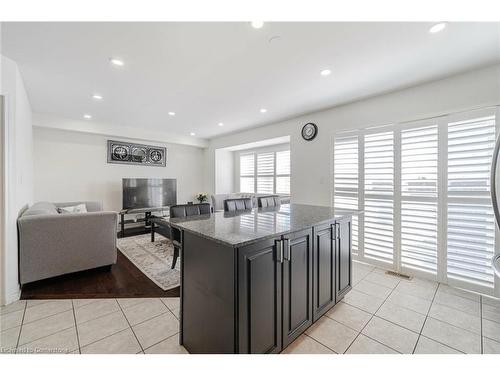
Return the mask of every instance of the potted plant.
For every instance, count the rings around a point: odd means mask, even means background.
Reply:
[[[199,193],[196,195],[196,199],[197,199],[199,203],[202,203],[208,200],[208,195],[205,193]]]

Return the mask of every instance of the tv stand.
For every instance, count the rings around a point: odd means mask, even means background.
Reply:
[[[167,210],[168,212],[170,206],[165,206],[163,207],[142,208],[138,209],[125,209],[120,212],[120,236],[121,238],[125,237],[125,225],[128,224],[139,223],[144,222],[144,229],[146,234],[151,224],[150,220],[153,212],[163,211]],[[124,215],[131,214],[137,214],[139,213],[144,213],[146,217],[135,220],[126,220]]]

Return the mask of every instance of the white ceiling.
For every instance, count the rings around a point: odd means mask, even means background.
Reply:
[[[2,27],[3,54],[17,62],[25,81],[33,111],[52,114],[80,121],[84,113],[91,113],[95,122],[188,136],[191,131],[198,137],[207,138],[292,117],[297,115],[435,79],[500,61],[500,23],[450,23],[445,30],[437,34],[427,33],[431,23],[305,23],[266,23],[262,29],[253,29],[249,23],[4,23]],[[123,68],[109,65],[110,56],[125,60]],[[323,77],[319,73],[324,67],[332,70],[331,76]],[[104,100],[98,102],[90,97],[95,93],[103,94]],[[263,106],[269,110],[264,115],[258,111]],[[169,111],[177,112],[175,117],[168,116]]]

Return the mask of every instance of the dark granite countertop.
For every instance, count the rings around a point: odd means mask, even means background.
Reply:
[[[213,214],[186,218],[161,219],[168,221],[173,227],[190,232],[214,241],[230,246],[236,247],[250,244],[256,241],[309,228],[315,225],[335,219],[339,219],[361,213],[360,211],[335,211],[330,207],[295,204],[284,204],[279,207],[261,208],[235,213],[223,212],[217,212]]]

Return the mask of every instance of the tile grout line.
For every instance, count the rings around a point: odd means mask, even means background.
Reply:
[[[346,350],[347,351],[354,341],[361,335],[366,337],[388,348],[397,352],[397,353],[404,354],[400,352],[381,342],[361,332],[364,329],[371,319],[371,317],[367,322],[361,329],[361,331],[359,331],[348,326],[346,324],[336,320],[333,318],[325,315],[325,317],[329,318],[337,323],[357,332],[359,333],[357,335],[351,344]],[[393,324],[398,325],[383,318],[377,316],[377,318],[381,319]],[[370,315],[374,316],[374,315],[370,313]],[[400,327],[405,328],[405,327],[400,326]],[[346,354],[345,351],[344,354]]]
[[[125,328],[120,330],[101,338],[95,341],[93,341],[81,347],[84,348],[85,348],[91,345],[101,341],[110,337],[114,335],[122,332],[125,331],[131,327],[127,327]],[[82,353],[80,354],[84,354],[86,353]]]
[[[74,302],[72,298],[71,300],[73,316],[75,324],[75,328],[77,340],[78,350],[79,354],[81,354],[81,349],[79,337],[77,321],[76,320],[76,315],[75,311]]]
[[[474,318],[478,318],[478,317],[458,309],[449,306],[434,302],[434,297],[432,300],[428,300],[406,293],[404,294],[406,295],[420,299],[431,303],[426,314],[414,310],[400,305],[394,304],[399,307],[410,311],[417,314],[422,315],[428,316],[428,313],[433,304],[439,305],[459,312],[470,316]],[[431,316],[429,317],[433,319],[451,326],[468,332],[475,335],[480,335],[479,333],[470,330],[456,325],[447,321],[445,321],[437,317]],[[406,329],[416,333],[418,332],[403,326],[399,324],[379,316],[376,316],[379,318]],[[371,314],[370,312],[362,309],[362,308],[352,305],[347,302],[343,302],[357,308],[363,311]],[[356,290],[359,292],[372,297],[376,297],[363,292]],[[444,292],[443,293],[453,296],[454,295]],[[452,347],[449,347],[455,350],[459,350]],[[425,334],[424,337],[429,338]],[[437,295],[437,288],[435,293]],[[395,293],[401,293],[400,291]],[[433,339],[431,340],[438,341]],[[447,345],[442,343],[440,344]]]
[[[44,339],[51,336],[59,333],[63,331],[67,330],[71,328],[76,327],[75,325],[73,326],[72,326],[57,330],[57,331],[52,333],[35,339],[27,342],[23,343],[23,345],[26,345],[34,342],[40,340]],[[30,324],[29,322],[28,324]]]
[[[34,323],[43,319],[49,318],[62,313],[70,311],[73,308],[68,308],[68,309],[54,313],[51,314],[43,317],[41,318],[36,319],[32,321],[27,322],[24,324],[29,324]]]
[[[335,354],[340,354],[338,353],[329,347],[317,340],[313,337],[304,332],[303,334],[317,343],[324,347],[330,351],[331,351]],[[289,346],[292,344],[291,342]],[[289,353],[292,354],[294,353]],[[287,347],[288,349],[288,346]]]
[[[467,333],[475,335],[480,336],[482,346],[482,328],[481,307],[481,303],[479,303],[480,307],[480,317],[479,315],[481,330],[480,328],[480,333],[471,330],[454,324],[448,321],[443,320],[438,317],[431,316],[427,314],[426,321],[428,317],[432,319],[450,326],[467,332]],[[474,318],[479,318],[467,312],[466,312],[447,305],[442,304],[434,301],[435,298],[433,298],[431,305],[428,311],[428,314],[434,304],[448,308],[470,316]],[[421,334],[423,336],[429,339],[437,342],[452,349],[460,352],[466,354],[466,353],[459,349],[453,347],[440,341],[434,338],[429,337],[425,335]],[[442,291],[442,293],[452,296],[455,295]],[[439,285],[447,285],[445,284],[439,283]],[[476,301],[471,300],[471,301],[476,303]],[[437,294],[437,289],[436,294]]]
[[[399,284],[400,284],[401,280],[398,281],[398,282],[391,291],[381,304],[372,315],[365,325],[363,326],[354,339],[349,345],[346,349],[343,354],[345,354],[349,349],[352,345],[362,333],[362,332],[371,321],[375,315],[387,300],[394,291]],[[379,342],[368,336],[366,336],[373,340]],[[391,349],[393,350],[398,351],[392,348]],[[373,272],[373,270],[369,273]],[[369,275],[367,273],[367,275],[365,277]],[[386,345],[385,345],[385,346],[389,347]]]
[[[385,318],[374,314],[369,313],[370,315],[374,315],[375,316],[379,319],[392,324],[409,331],[413,333],[418,334],[418,332],[408,328],[398,323],[396,323]],[[327,316],[328,318],[337,322],[347,327],[356,331],[358,330],[356,329],[354,329],[346,325],[346,324],[336,320],[335,318],[329,317]],[[398,307],[405,308],[400,306],[399,306],[395,305]],[[352,306],[356,308],[358,307]],[[365,311],[363,310],[359,309],[362,311]],[[422,315],[424,314],[419,314]],[[364,325],[363,328],[365,327]]]
[[[27,303],[26,301],[23,312],[23,314],[19,331],[18,337],[16,343],[15,349],[15,353],[17,353],[17,351],[19,344],[20,339],[23,327],[25,314],[26,313]]]
[[[160,298],[161,303],[163,303],[167,309],[177,320],[178,321],[180,322],[180,320],[176,315],[163,300],[163,298],[180,298],[178,297],[164,297]]]
[[[143,349],[144,354],[146,354],[145,351],[171,338],[174,336],[179,334],[179,332],[177,332],[173,334],[160,341],[149,346]]]
[[[136,340],[140,347],[142,352],[144,352],[144,349],[137,336],[125,313],[122,307],[116,299],[115,300],[115,301],[118,305],[124,317]],[[152,317],[151,319],[153,319]],[[141,323],[143,323],[142,321]]]
[[[441,342],[433,338],[427,336],[423,334],[419,335],[421,336],[428,339],[436,342],[440,344],[441,345],[456,351],[460,353],[461,354],[467,354],[467,353],[462,351],[447,344]]]
[[[343,354],[346,352],[342,353],[338,353],[326,345],[317,340],[313,337],[304,332],[304,336],[305,335],[313,340],[323,346],[329,350],[334,352],[336,354]],[[375,267],[371,270],[358,281],[358,283],[364,279],[369,274],[375,269]],[[323,316],[333,320],[333,319],[327,316],[325,311],[325,313]],[[359,335],[359,332],[358,335],[354,338],[353,343]],[[332,307],[332,308],[327,311],[329,311],[334,308],[336,304]],[[339,303],[343,301],[345,299],[343,298]],[[353,329],[349,327],[343,324],[345,326],[348,328]],[[337,323],[342,324],[342,323],[336,321]],[[346,350],[351,346],[349,344],[349,346]]]
[[[433,297],[430,304],[426,314],[425,317],[424,321],[421,328],[412,352],[412,354],[415,354],[415,351],[421,336],[422,336],[422,333],[431,309],[434,302],[435,297],[439,288],[440,288],[441,283],[438,282],[438,284],[434,292]]]
[[[38,340],[40,340],[59,333],[73,327],[68,327],[59,330],[48,335],[40,337],[34,340],[27,342],[22,345],[27,344],[28,344]],[[101,318],[112,314],[118,312],[118,310],[114,311],[86,321],[81,323],[82,325],[87,323]],[[70,310],[68,310],[49,316],[51,317],[60,314],[68,312]],[[78,326],[78,325],[76,321],[76,316],[74,315],[76,330]],[[114,333],[113,333],[104,337],[105,338],[106,338],[113,335]],[[92,343],[93,343],[102,340],[100,339],[93,342]],[[84,347],[89,345],[92,344],[90,343],[86,345],[84,345]],[[116,333],[123,331],[124,330],[119,330],[121,331],[115,332]],[[26,324],[31,324],[32,322],[28,323]],[[105,299],[108,300],[108,298]]]

